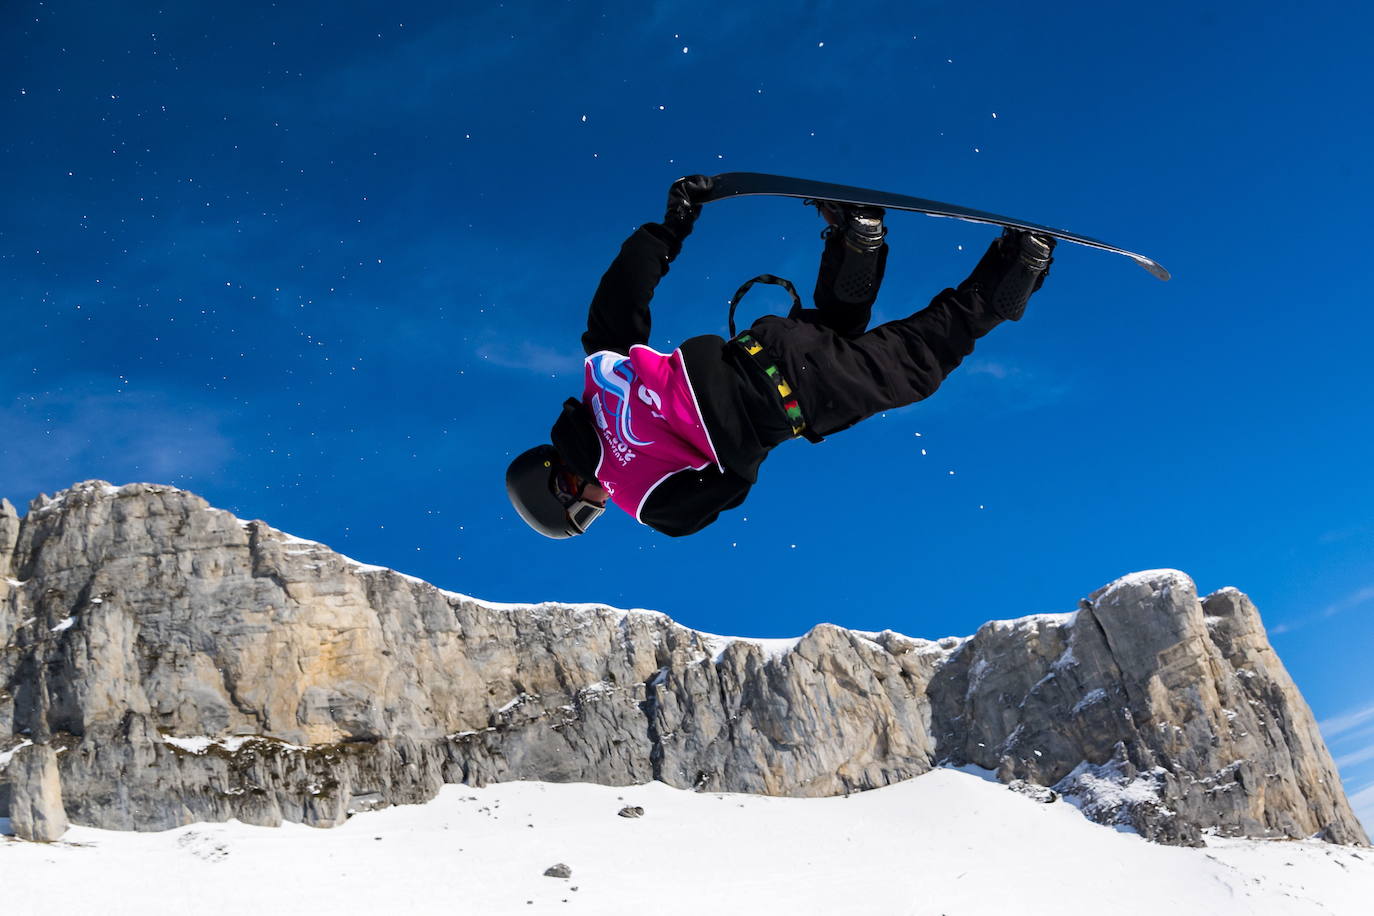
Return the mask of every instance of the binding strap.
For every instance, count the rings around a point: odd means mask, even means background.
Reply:
[[[790,281],[770,274],[762,274],[748,281],[738,289],[729,302],[728,324],[731,338],[736,338],[735,313],[737,305],[748,291],[757,283],[761,282],[780,286],[787,290],[792,297],[794,309],[799,311],[802,307],[800,298],[793,285]]]
[[[776,389],[784,410],[792,428],[792,434],[794,438],[803,434],[806,429],[806,422],[797,399],[793,390],[776,366],[764,351],[762,345],[747,331],[733,338],[732,342],[739,345],[762,369]]]

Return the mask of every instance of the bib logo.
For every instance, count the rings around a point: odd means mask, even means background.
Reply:
[[[606,430],[609,425],[605,415],[600,394],[595,394],[591,400],[594,417],[599,429]]]
[[[644,384],[639,384],[637,388],[637,394],[641,402],[651,407],[651,412],[654,417],[658,419],[663,419],[661,398],[657,393],[649,389]]]
[[[604,351],[595,355],[586,362],[591,375],[590,380],[604,399],[602,407],[605,428],[613,431],[614,437],[631,447],[646,447],[653,444],[653,440],[640,437],[633,428],[631,407],[636,393],[636,389],[640,389],[638,396],[642,399],[647,395],[653,399],[644,402],[651,405],[657,400],[657,396],[637,381],[637,376],[630,359],[608,351]]]
[[[616,435],[607,418],[600,393],[591,398],[591,405],[600,436],[610,453],[622,467],[626,465],[636,457],[634,450]]]
[[[603,436],[614,457],[621,466],[625,466],[636,457],[635,452],[626,444],[607,432],[603,432]]]

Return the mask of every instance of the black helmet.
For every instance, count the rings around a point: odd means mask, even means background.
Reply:
[[[510,501],[524,521],[537,532],[551,538],[561,539],[582,534],[604,511],[604,507],[582,498],[585,482],[574,490],[571,482],[576,476],[553,446],[545,444],[526,451],[512,461],[506,472],[506,487]]]

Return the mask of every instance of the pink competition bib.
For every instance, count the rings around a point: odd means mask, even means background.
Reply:
[[[700,470],[719,461],[705,425],[679,349],[667,355],[643,345],[634,345],[627,356],[604,350],[586,358],[584,401],[593,414],[603,453],[595,474],[615,504],[639,520],[644,503],[655,488],[673,474],[686,469]]]

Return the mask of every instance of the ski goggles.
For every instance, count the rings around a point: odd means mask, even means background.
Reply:
[[[559,468],[554,471],[551,490],[564,510],[569,523],[579,534],[585,533],[592,523],[604,513],[606,507],[582,498],[587,482],[580,482],[574,474],[565,468]]]

